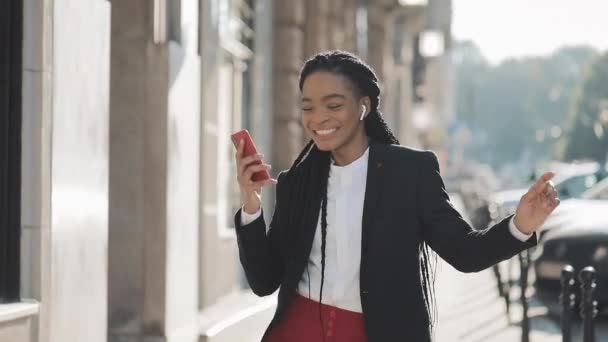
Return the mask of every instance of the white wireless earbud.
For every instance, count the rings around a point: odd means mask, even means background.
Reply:
[[[363,107],[363,109],[361,113],[360,121],[362,121],[364,118],[366,111],[366,107],[365,105],[361,106]]]

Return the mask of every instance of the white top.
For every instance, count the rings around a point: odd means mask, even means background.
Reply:
[[[337,166],[332,162],[328,181],[327,206],[326,264],[323,291],[323,303],[354,312],[362,312],[359,283],[359,272],[361,256],[361,242],[362,218],[367,175],[367,170],[369,151],[369,146],[362,156],[345,166]],[[298,293],[319,302],[319,294],[321,279],[321,212],[319,218],[312,247],[307,266],[298,285]],[[241,224],[245,225],[251,222],[261,215],[261,208],[255,214],[249,214],[241,209]],[[513,236],[522,241],[526,241],[531,236],[523,233],[517,229],[511,219],[509,227]]]

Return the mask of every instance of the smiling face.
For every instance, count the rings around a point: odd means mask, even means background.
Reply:
[[[369,97],[359,97],[351,81],[340,75],[323,71],[311,73],[305,80],[302,87],[302,123],[308,135],[312,139],[319,150],[336,152],[353,149],[358,145],[365,143],[365,136],[364,121],[360,121],[361,114],[365,107],[366,116],[369,111]]]

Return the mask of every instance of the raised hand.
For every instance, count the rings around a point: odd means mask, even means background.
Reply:
[[[556,175],[552,172],[547,172],[543,174],[521,199],[516,210],[514,221],[516,227],[524,233],[531,234],[540,228],[547,218],[559,204],[560,200],[551,180]]]
[[[241,199],[244,209],[248,213],[253,214],[261,207],[261,187],[272,184],[277,184],[277,180],[273,179],[268,179],[260,181],[253,181],[252,176],[254,173],[265,169],[270,170],[271,166],[267,164],[255,164],[254,162],[262,160],[263,154],[259,153],[245,157],[243,157],[244,141],[240,140],[235,154],[235,158],[237,166],[237,179],[240,185]]]

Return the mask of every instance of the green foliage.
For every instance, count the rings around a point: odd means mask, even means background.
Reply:
[[[605,164],[608,151],[608,53],[605,53],[594,61],[591,66],[579,93],[570,123],[571,130],[565,138],[560,151],[560,155],[564,160],[585,159],[593,159]]]
[[[472,134],[472,142],[466,150],[467,156],[489,164],[496,168],[516,164],[531,171],[539,161],[554,158],[553,152],[561,137],[558,133],[566,131],[577,87],[581,84],[587,67],[597,53],[590,47],[565,47],[546,57],[531,57],[507,60],[498,65],[489,65],[475,45],[469,41],[455,44],[453,55],[456,71],[456,107],[458,119],[470,129]]]

